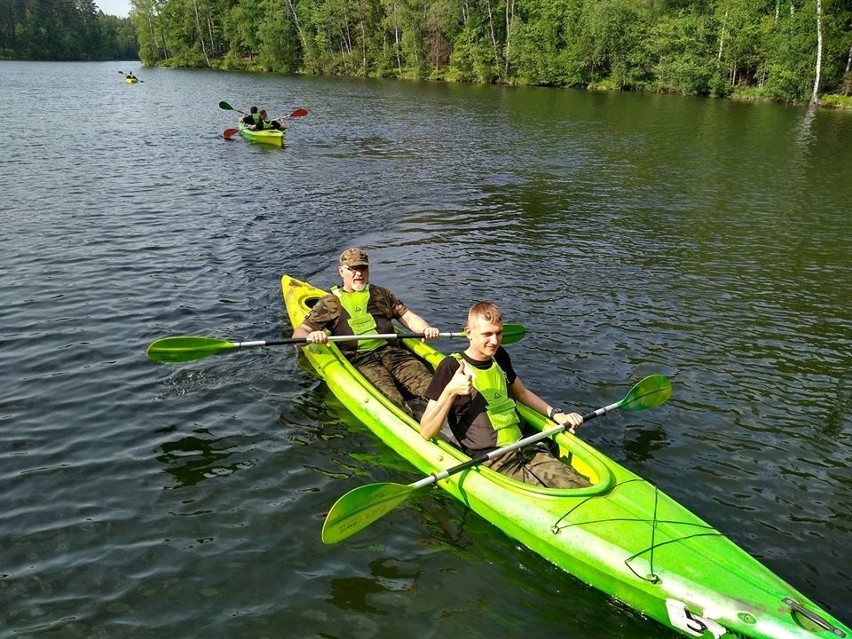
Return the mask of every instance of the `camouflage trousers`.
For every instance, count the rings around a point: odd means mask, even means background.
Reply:
[[[551,453],[546,443],[539,442],[485,462],[486,465],[501,473],[529,484],[557,488],[572,488],[585,487],[591,485],[589,479],[580,473],[570,465],[560,460]]]
[[[409,351],[393,344],[365,353],[359,353],[349,358],[353,365],[385,395],[408,412],[412,412],[406,403],[406,399],[421,400],[432,378],[432,374],[423,362]]]

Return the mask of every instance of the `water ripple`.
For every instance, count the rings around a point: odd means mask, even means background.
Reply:
[[[152,340],[178,333],[241,340],[280,338],[291,331],[277,283],[282,272],[335,284],[335,255],[354,243],[371,250],[373,278],[444,330],[460,330],[472,300],[494,299],[528,334],[510,350],[525,382],[551,401],[585,411],[616,401],[643,375],[670,375],[676,393],[657,410],[614,414],[583,427],[580,435],[686,504],[840,617],[852,619],[852,583],[844,541],[852,526],[851,336],[848,207],[849,124],[829,113],[807,120],[789,107],[551,90],[146,69],[141,84],[127,87],[115,71],[128,63],[53,64],[0,62],[0,99],[11,114],[42,104],[44,118],[63,122],[67,134],[57,139],[10,136],[0,159],[7,203],[0,211],[2,329],[0,333],[0,477],[3,481],[0,636],[122,637],[324,635],[500,636],[532,621],[540,635],[648,637],[648,620],[569,577],[438,492],[397,511],[348,545],[328,548],[318,538],[325,512],[345,490],[373,481],[411,482],[419,475],[374,438],[312,377],[292,347],[246,350],[178,365],[156,365],[144,356]],[[285,149],[265,149],[220,135],[235,119],[215,105],[245,99],[279,110],[307,104],[311,117],[292,121]]]

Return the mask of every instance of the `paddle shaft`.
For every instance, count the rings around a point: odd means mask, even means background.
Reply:
[[[146,351],[149,358],[156,362],[179,363],[204,358],[220,352],[232,351],[236,349],[287,344],[302,344],[309,343],[306,337],[291,338],[282,340],[234,342],[210,337],[176,336],[157,340],[150,345]],[[329,336],[328,342],[378,339],[395,341],[401,338],[425,338],[425,333],[390,333],[384,334],[343,335]],[[504,329],[504,344],[519,342],[525,335],[525,328],[518,324],[505,324]],[[463,337],[465,333],[438,333],[437,337]]]
[[[396,340],[406,338],[423,338],[426,336],[422,333],[390,333],[386,334],[343,335],[328,335],[328,342],[374,339]],[[281,340],[260,341],[231,342],[234,349],[279,345],[308,343],[307,337],[289,338]],[[439,333],[437,337],[448,338],[455,338],[464,337],[465,333]]]
[[[568,427],[564,423],[555,427],[539,432],[517,441],[512,444],[499,448],[450,468],[430,475],[408,486],[414,490],[430,485],[467,469],[542,440],[546,439],[563,431]],[[587,414],[582,417],[584,423],[619,408],[620,402],[616,402]]]

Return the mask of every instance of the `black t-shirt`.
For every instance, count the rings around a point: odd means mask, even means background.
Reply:
[[[470,396],[457,396],[448,415],[448,423],[454,435],[466,451],[473,454],[483,453],[497,447],[497,432],[492,426],[486,412],[487,403],[483,396],[474,389]],[[428,399],[437,401],[444,389],[459,367],[459,363],[454,357],[448,356],[437,367],[431,382],[424,395]],[[507,351],[501,346],[497,350],[493,359],[503,371],[506,377],[507,386],[511,386],[517,378]],[[463,359],[471,366],[483,370],[490,367],[492,360],[482,362],[470,359],[462,352]]]

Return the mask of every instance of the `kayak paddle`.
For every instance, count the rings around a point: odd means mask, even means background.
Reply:
[[[246,113],[238,109],[233,108],[230,104],[224,101],[220,101],[218,105],[220,109],[226,110],[230,110],[238,112],[244,115],[246,115]]]
[[[283,116],[277,119],[282,119],[297,118],[307,116],[309,113],[307,109],[301,108],[295,108],[289,115]],[[220,101],[218,105],[220,109],[226,110],[230,110],[235,111],[244,115],[248,115],[246,113],[240,110],[233,107],[228,103],[224,101]]]
[[[227,128],[223,133],[223,137],[227,140],[233,140],[235,136],[239,133],[239,129],[233,128]]]
[[[423,488],[469,468],[552,436],[566,429],[564,424],[521,439],[516,442],[450,468],[430,475],[416,482],[406,485],[387,482],[364,485],[349,491],[336,501],[326,516],[322,530],[322,542],[328,544],[337,543],[368,526],[405,501],[413,494]],[[634,386],[622,400],[583,416],[584,422],[618,409],[629,410],[639,410],[659,406],[668,400],[672,392],[671,383],[667,377],[656,374],[644,378]]]
[[[298,118],[303,117],[308,115],[310,113],[306,109],[302,108],[298,108],[293,110],[288,116],[283,116],[278,120],[283,119]]]
[[[292,344],[307,344],[307,338],[291,338],[280,340],[235,342],[208,337],[177,336],[159,339],[150,344],[146,352],[149,359],[161,363],[177,363],[198,360],[222,352],[246,348]],[[403,338],[424,338],[422,333],[368,334],[353,336],[329,336],[329,341],[347,341],[369,339],[382,339],[393,340]],[[504,324],[503,343],[509,344],[519,342],[526,334],[524,327],[518,324]],[[458,333],[439,333],[439,337],[450,338],[466,337],[462,331]]]

